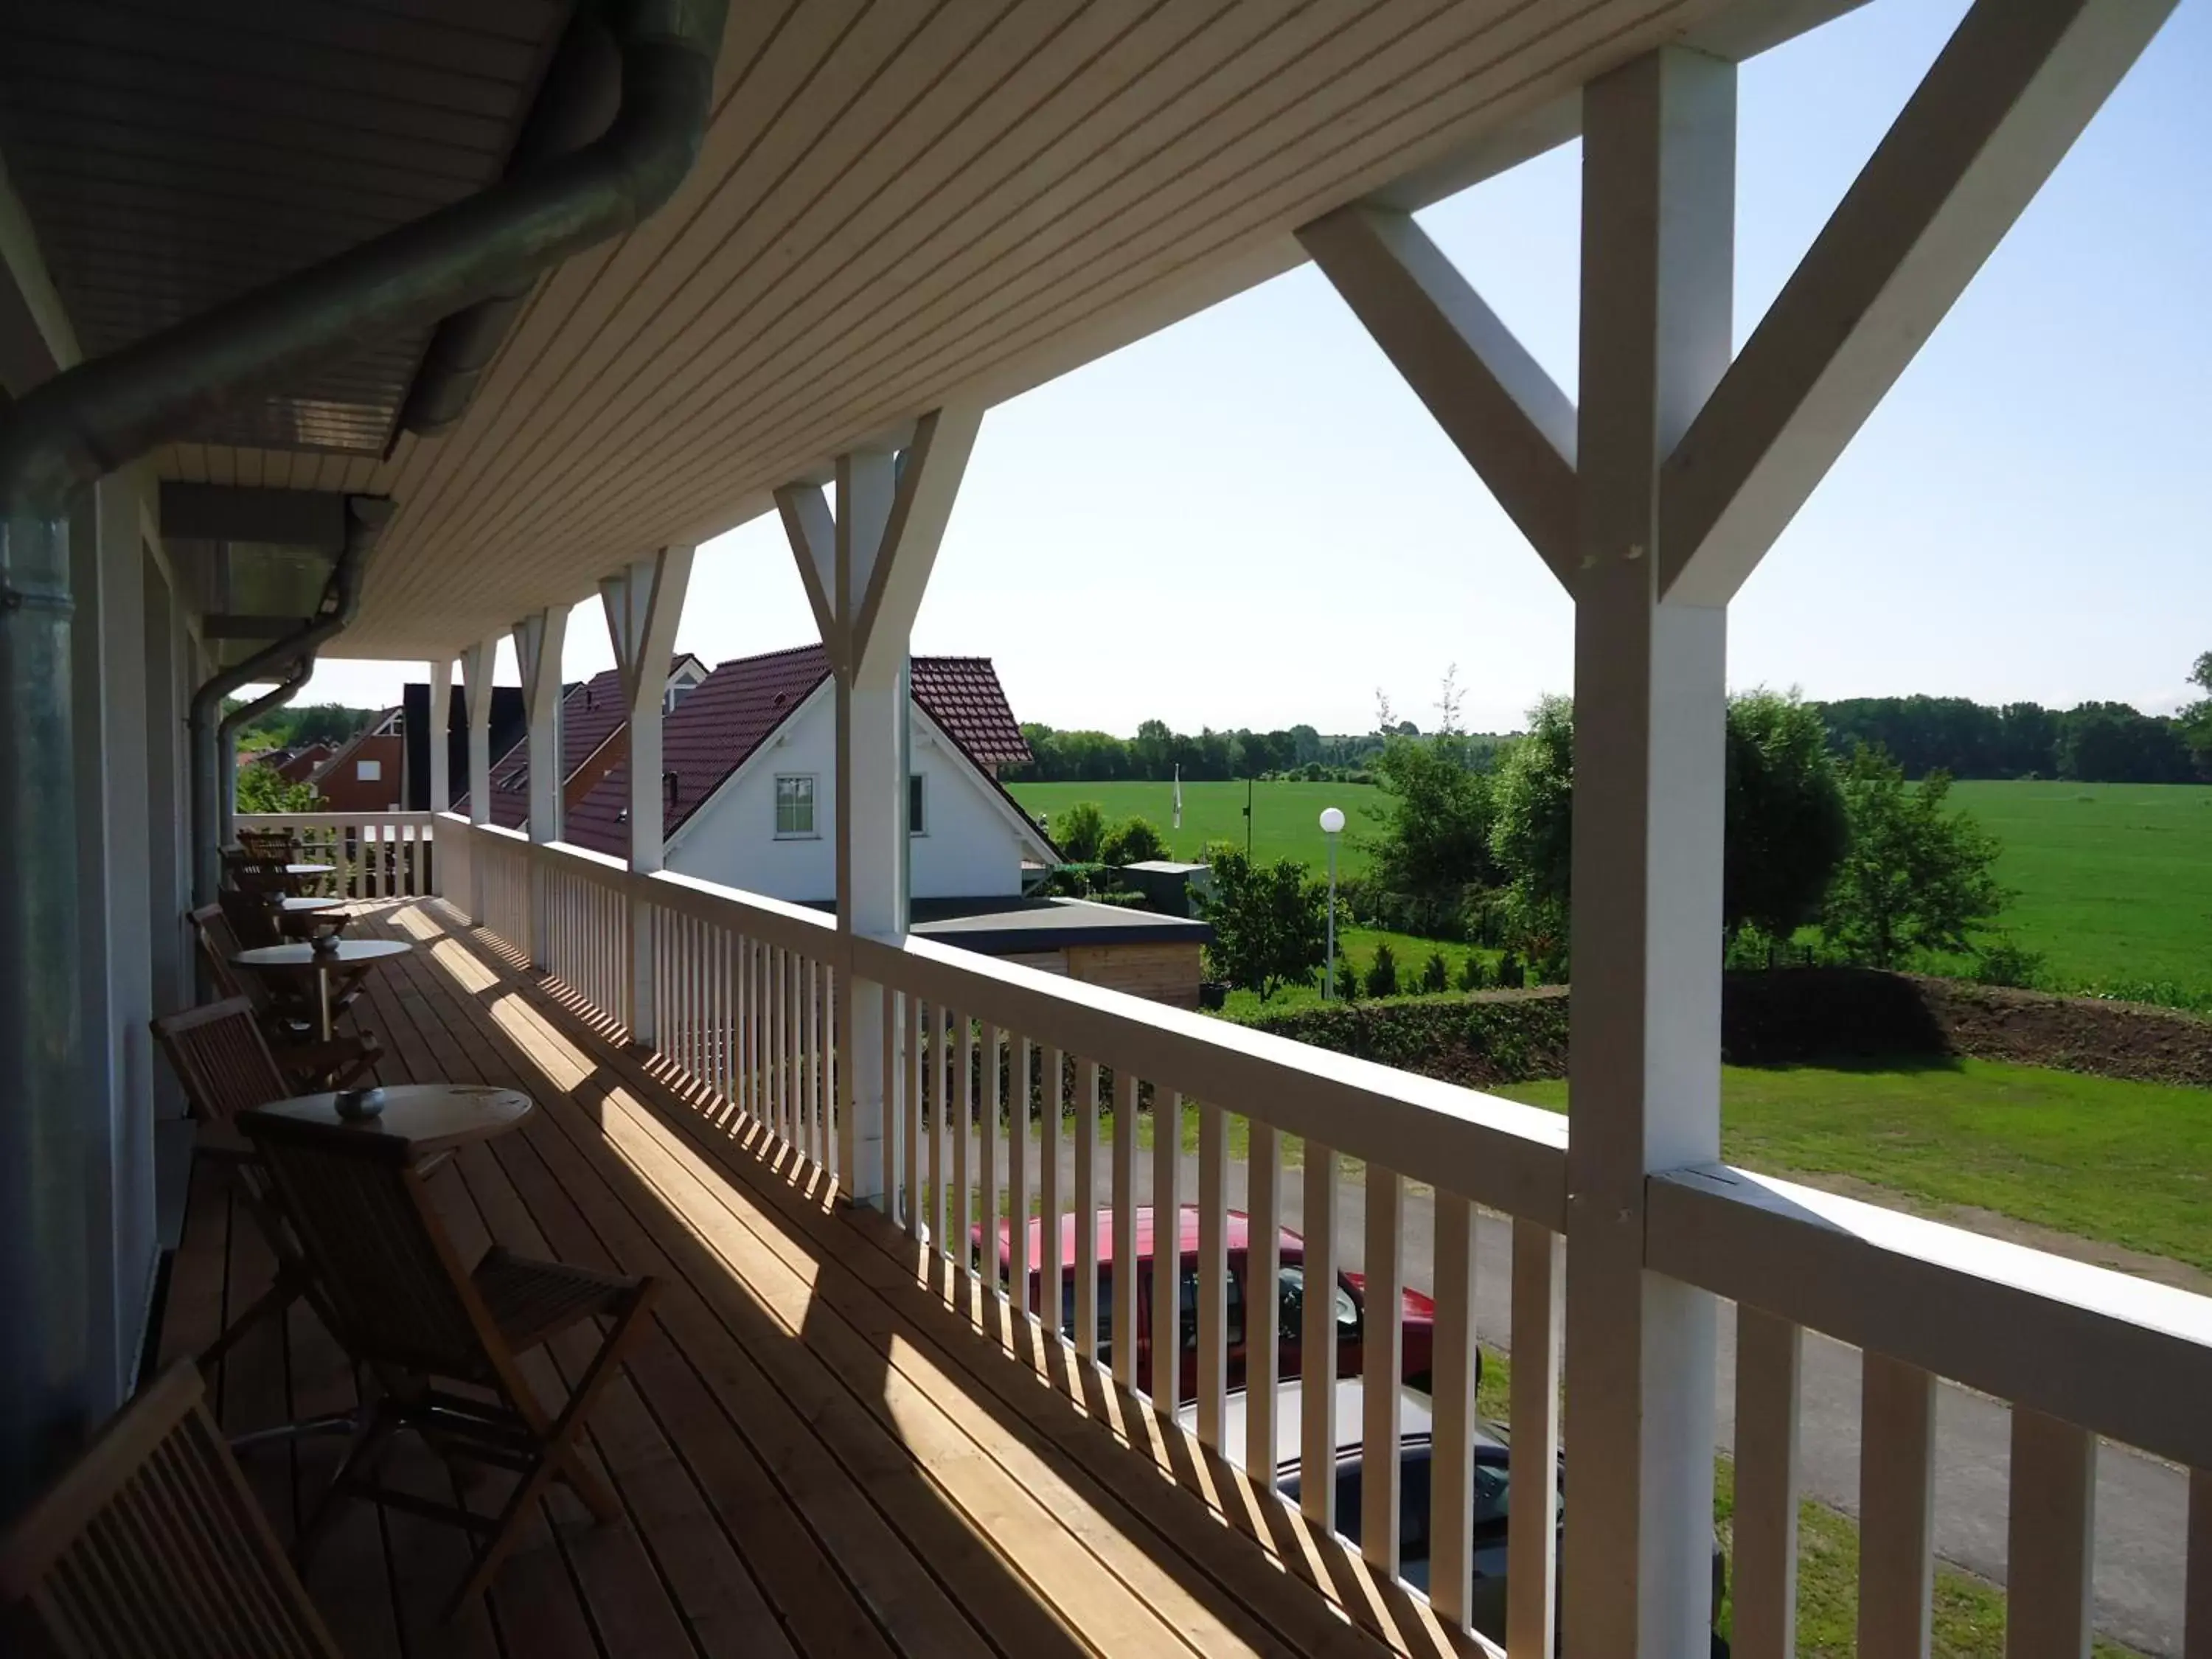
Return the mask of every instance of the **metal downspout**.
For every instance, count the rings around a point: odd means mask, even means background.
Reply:
[[[390,503],[379,498],[355,497],[349,500],[346,538],[326,587],[323,611],[303,627],[203,683],[193,694],[187,719],[191,786],[191,866],[194,904],[213,902],[220,883],[221,849],[228,842],[227,823],[233,807],[228,723],[221,718],[222,700],[246,685],[277,676],[293,659],[308,657],[349,627],[357,613],[368,551],[390,513]],[[217,726],[226,728],[223,741],[217,742]]]
[[[502,292],[576,252],[629,230],[662,204],[691,170],[710,111],[726,0],[633,0],[610,15],[621,56],[622,102],[605,133],[587,146],[189,321],[53,378],[0,410],[0,1050],[12,1073],[0,1109],[0,1521],[9,1520],[77,1446],[112,1385],[89,1377],[88,1197],[86,1170],[75,777],[70,685],[70,514],[88,486],[235,400]]]
[[[224,715],[217,729],[218,775],[218,844],[228,847],[234,838],[237,733],[247,725],[289,702],[306,684],[315,665],[312,650],[300,656],[272,690]]]

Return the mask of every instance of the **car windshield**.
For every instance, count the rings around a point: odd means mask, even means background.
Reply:
[[[1279,1292],[1279,1334],[1286,1340],[1297,1340],[1302,1334],[1305,1290],[1305,1276],[1303,1263],[1285,1263],[1280,1266]],[[1361,1322],[1360,1310],[1348,1287],[1340,1279],[1335,1285],[1335,1320],[1340,1335],[1358,1330]]]

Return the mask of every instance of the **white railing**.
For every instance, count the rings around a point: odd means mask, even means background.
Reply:
[[[1336,1201],[1346,1159],[1364,1166],[1364,1367],[1373,1379],[1400,1376],[1405,1174],[1435,1192],[1431,1599],[1443,1618],[1463,1623],[1471,1613],[1475,1207],[1511,1218],[1515,1501],[1510,1510],[1507,1650],[1518,1659],[1553,1654],[1557,1559],[1550,1489],[1557,1470],[1568,1124],[1565,1117],[932,942],[846,937],[817,912],[480,828],[470,838],[477,915],[618,1023],[631,1024],[641,984],[666,1060],[833,1172],[837,1158],[836,989],[842,974],[880,1003],[886,1208],[919,1240],[943,1241],[956,1286],[975,1290],[970,1238],[1030,1215],[1075,1216],[1072,1263],[1048,1220],[1031,1261],[1026,1226],[1011,1225],[1010,1271],[982,1275],[994,1294],[1036,1280],[1043,1328],[1093,1333],[1115,1376],[1172,1413],[1183,1393],[1177,1365],[1140,1366],[1137,1276],[1099,1273],[1097,1217],[1104,1212],[1118,1262],[1134,1259],[1141,1108],[1152,1107],[1152,1194],[1156,1213],[1196,1207],[1200,1256],[1195,1399],[1199,1437],[1270,1486],[1276,1478],[1276,1349],[1248,1345],[1245,1444],[1223,1443],[1230,1378],[1226,1224],[1233,1131],[1248,1138],[1249,1285],[1276,1283],[1285,1137],[1301,1140],[1306,1283],[1330,1283],[1341,1252]],[[1862,1652],[1922,1653],[1932,1586],[1931,1492],[1935,1380],[1946,1377],[2014,1404],[2009,1654],[2079,1654],[2089,1616],[2091,1502],[2099,1436],[2193,1469],[2186,1659],[2212,1656],[2212,1299],[1717,1164],[1653,1177],[1648,1195],[1647,1266],[1739,1304],[1734,1652],[1754,1659],[1793,1653],[1802,1331],[1816,1330],[1866,1350],[1860,1571]],[[1333,1299],[1304,1298],[1303,1468],[1333,1466],[1340,1441],[1363,1444],[1362,1551],[1379,1570],[1399,1568],[1399,1390],[1370,1386],[1360,1425],[1334,1423]],[[1183,1285],[1176,1252],[1159,1249],[1149,1284],[1151,1330],[1180,1333]],[[1185,1192],[1178,1133],[1186,1111],[1197,1115],[1196,1193]],[[1333,1526],[1334,1480],[1302,1482],[1305,1514]],[[648,972],[625,980],[638,927],[649,928]],[[1074,1136],[1072,1191],[1058,1178],[1063,1133]],[[1102,1146],[1102,1105],[1113,1109],[1111,1145]]]
[[[437,887],[433,851],[434,815],[428,812],[387,811],[359,813],[240,813],[234,821],[239,830],[283,830],[293,836],[302,861],[330,864],[334,872],[325,880],[328,891],[351,900],[428,896]]]

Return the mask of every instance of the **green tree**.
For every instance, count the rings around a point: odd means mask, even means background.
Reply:
[[[1167,843],[1155,826],[1141,816],[1132,816],[1105,833],[1098,843],[1097,857],[1099,862],[1118,866],[1169,857]]]
[[[1938,770],[1911,788],[1898,763],[1883,750],[1861,744],[1844,769],[1842,782],[1850,839],[1830,889],[1822,927],[1829,943],[1850,958],[1883,969],[1902,964],[1917,952],[1970,951],[1972,931],[1995,919],[2008,897],[1992,874],[1999,843],[1971,817],[1948,809],[1949,775]]]
[[[1528,732],[1509,745],[1499,765],[1494,793],[1495,812],[1491,840],[1492,855],[1506,885],[1504,908],[1510,937],[1526,955],[1559,977],[1565,964],[1572,841],[1573,710],[1570,699],[1547,697],[1530,711]]]
[[[1104,831],[1103,810],[1096,801],[1079,801],[1066,807],[1050,825],[1051,838],[1066,860],[1076,864],[1097,862]]]
[[[1326,890],[1294,859],[1284,859],[1263,865],[1254,865],[1240,849],[1219,842],[1209,849],[1212,891],[1203,909],[1216,935],[1207,948],[1211,977],[1255,992],[1264,1002],[1286,984],[1310,984],[1325,961],[1327,947]]]
[[[1424,963],[1419,979],[1419,989],[1425,994],[1438,994],[1450,989],[1450,969],[1449,962],[1442,951],[1432,951]]]
[[[1377,943],[1375,953],[1365,976],[1364,986],[1369,995],[1380,997],[1396,994],[1399,988],[1395,954],[1387,941]]]
[[[272,767],[262,764],[243,766],[238,772],[235,797],[237,811],[246,813],[291,813],[316,811],[324,805],[323,798],[308,784],[289,782]]]
[[[1481,957],[1471,951],[1462,960],[1457,978],[1457,988],[1463,992],[1471,993],[1480,991],[1485,987],[1486,980],[1484,966]]]
[[[1732,698],[1728,709],[1723,909],[1723,927],[1731,938],[1750,925],[1778,942],[1819,918],[1830,882],[1850,836],[1844,801],[1820,709],[1790,696],[1759,690]]]
[[[2206,652],[2196,659],[2189,681],[2206,695],[2183,710],[2178,721],[2180,734],[2189,748],[2197,773],[2201,777],[2212,778],[2212,652]]]
[[[2187,781],[2192,770],[2188,748],[2176,723],[2143,714],[2128,704],[2106,702],[2081,704],[2062,715],[2057,755],[2058,776],[2090,782],[2172,782]]]
[[[1425,899],[1455,898],[1467,885],[1487,884],[1494,875],[1490,844],[1494,814],[1491,777],[1470,766],[1465,740],[1454,733],[1425,739],[1394,735],[1371,764],[1388,796],[1379,832],[1371,842],[1371,867],[1376,880],[1389,891]]]

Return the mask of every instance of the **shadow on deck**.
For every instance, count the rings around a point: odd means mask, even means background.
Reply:
[[[1428,1609],[1180,1431],[874,1215],[836,1205],[823,1172],[620,1040],[565,992],[434,900],[369,905],[354,932],[410,939],[417,948],[373,977],[356,1018],[388,1050],[381,1080],[488,1081],[525,1089],[539,1106],[520,1131],[469,1149],[436,1177],[447,1220],[466,1255],[491,1244],[666,1279],[653,1325],[589,1422],[589,1453],[621,1497],[625,1520],[597,1528],[566,1491],[556,1492],[486,1595],[443,1626],[438,1613],[467,1565],[460,1532],[362,1504],[336,1527],[306,1576],[349,1654],[581,1655],[1056,1655],[1473,1653],[1474,1643],[1443,1631]],[[356,1381],[345,1358],[303,1304],[243,1341],[215,1382],[221,1419],[234,1435],[350,1406]],[[171,1279],[162,1358],[195,1352],[267,1281],[267,1252],[210,1170],[200,1169]],[[314,1503],[343,1443],[327,1436],[249,1451],[247,1474],[287,1536]],[[558,1398],[592,1350],[588,1331],[532,1356],[532,1381]],[[394,1476],[444,1481],[444,1468],[416,1445],[394,1455]],[[467,1499],[488,1510],[500,1494],[489,1485]]]

